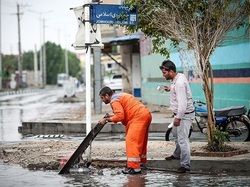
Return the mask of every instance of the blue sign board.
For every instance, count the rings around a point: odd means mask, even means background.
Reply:
[[[133,9],[131,9],[129,5],[121,5],[101,4],[91,4],[90,7],[90,22],[94,24],[110,24],[129,25],[136,25],[138,21],[138,11],[137,7],[133,7]]]

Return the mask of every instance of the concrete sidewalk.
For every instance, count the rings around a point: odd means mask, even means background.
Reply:
[[[249,153],[227,157],[218,157],[196,156],[191,156],[191,173],[211,173],[232,172],[250,172],[250,153],[248,152]],[[148,161],[148,167],[154,169],[165,170],[170,171],[174,171],[180,167],[180,162],[179,160],[175,160],[167,161],[161,158],[159,159],[155,158],[153,159]]]

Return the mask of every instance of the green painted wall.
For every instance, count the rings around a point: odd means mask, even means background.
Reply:
[[[216,83],[215,88],[214,108],[218,108],[217,109],[231,106],[235,106],[244,105],[249,109],[250,109],[250,98],[249,94],[250,92],[250,88],[249,84],[242,84],[238,85],[230,84],[217,84]],[[161,93],[155,89],[160,84],[167,85],[170,83],[166,82],[165,84],[162,82],[148,82],[142,84],[142,101],[147,103],[151,103],[159,105],[169,106],[169,93],[165,92],[166,93]],[[190,83],[190,85],[192,92],[193,96],[193,100],[201,100],[205,102],[205,98],[204,93],[201,87],[201,84],[197,83]]]
[[[156,90],[157,85],[162,84],[170,84],[163,78],[159,67],[161,63],[165,59],[162,55],[153,54],[151,55],[141,57],[142,79],[142,94],[141,98],[143,102],[145,102],[162,105],[169,106],[169,94],[167,93],[162,94]],[[250,68],[250,41],[245,39],[242,43],[238,41],[233,44],[223,45],[217,48],[211,57],[210,61],[214,70],[239,69]],[[250,107],[250,82],[245,83],[231,84],[215,84],[214,101],[214,108],[222,108],[231,106],[244,105],[249,109]],[[204,101],[205,101],[204,93],[202,87],[200,83],[190,83],[191,88],[193,95],[194,100],[198,99]],[[182,70],[181,66],[181,62],[178,53],[171,53],[170,58],[176,65],[178,70]]]
[[[160,93],[160,92],[156,90],[156,88],[159,84],[155,82],[146,82],[142,84],[142,94],[141,96],[143,103],[150,103],[160,105],[169,106],[169,93],[165,92],[164,93]]]

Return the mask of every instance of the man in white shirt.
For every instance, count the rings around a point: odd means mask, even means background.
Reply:
[[[176,146],[175,150],[171,156],[164,158],[167,160],[180,159],[181,167],[176,171],[179,173],[184,173],[190,170],[190,147],[189,138],[188,138],[191,125],[194,118],[194,108],[192,100],[192,95],[188,81],[184,74],[176,72],[176,67],[173,62],[169,60],[165,60],[159,68],[162,72],[163,76],[166,80],[170,80],[171,84],[170,86],[165,86],[165,90],[170,93],[170,108],[174,114],[173,127],[172,131],[175,139]]]

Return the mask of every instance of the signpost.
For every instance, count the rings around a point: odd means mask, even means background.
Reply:
[[[91,131],[91,70],[90,66],[91,56],[91,52],[90,47],[102,47],[102,45],[100,33],[93,35],[95,38],[91,40],[91,34],[93,30],[91,30],[91,24],[108,24],[131,25],[136,25],[138,21],[138,10],[136,6],[131,9],[129,5],[113,5],[107,4],[103,5],[99,4],[86,4],[82,6],[74,8],[75,13],[77,18],[78,26],[78,31],[76,37],[76,42],[72,45],[77,49],[82,49],[86,48],[85,61],[86,85],[86,134],[88,135]],[[83,153],[76,150],[76,155],[70,159],[68,164],[66,168],[70,167],[78,155]],[[90,153],[91,153],[89,148],[87,151],[87,161],[91,161]],[[85,145],[80,145],[79,148],[81,151]],[[63,173],[66,171],[62,171],[59,173]],[[92,144],[90,141],[88,145]],[[97,27],[99,31],[100,27]],[[94,135],[93,140],[94,138],[97,134]]]
[[[100,24],[110,24],[129,25],[136,25],[138,21],[138,8],[136,7],[131,8],[129,5],[120,5],[102,4],[91,4],[90,7],[90,21],[91,23]]]

